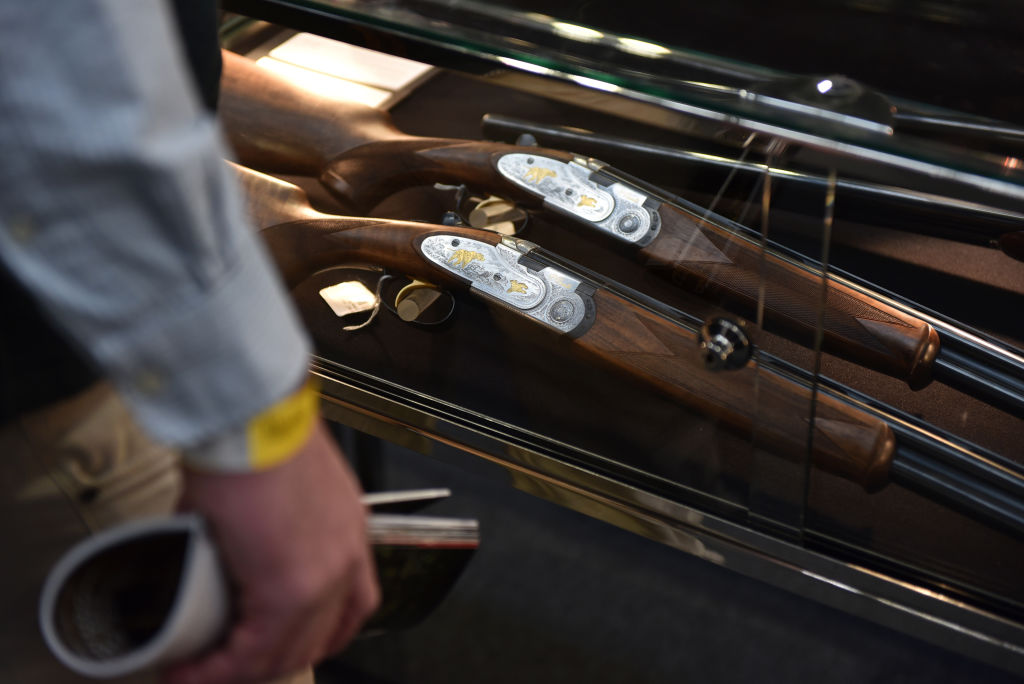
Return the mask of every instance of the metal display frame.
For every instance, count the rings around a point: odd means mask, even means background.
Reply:
[[[320,383],[325,418],[441,460],[453,460],[452,451],[468,454],[498,467],[495,473],[517,489],[723,567],[990,664],[1018,673],[1024,672],[1024,626],[933,591],[857,565],[841,561],[707,513],[650,490],[567,461],[563,455],[572,448],[502,422],[321,358],[314,361],[312,372]]]
[[[853,563],[843,561],[712,514],[664,494],[651,479],[625,472],[619,478],[586,466],[596,456],[500,420],[397,385],[326,358],[315,358],[312,373],[320,382],[325,417],[396,444],[446,460],[457,460],[467,454],[497,466],[492,472],[520,490],[729,569],[1009,671],[1024,675],[1024,625],[935,591]],[[925,179],[928,189],[941,191],[948,181],[977,192],[982,200],[1015,212],[1024,204],[1024,187],[965,167],[952,172],[942,165],[914,157],[830,139],[771,121],[644,93],[606,93],[596,81],[591,84],[612,110],[675,130],[715,127],[726,138],[740,129],[758,130],[797,143],[811,154],[843,155],[863,161],[889,164],[894,174],[908,174]],[[554,78],[585,85],[582,76],[552,68],[541,74],[507,57],[468,48],[465,44],[446,44],[408,27],[361,21],[358,15],[318,3],[283,0],[227,0],[223,9],[290,28],[353,42],[471,74],[492,74],[498,65],[504,69],[495,82],[536,93]]]

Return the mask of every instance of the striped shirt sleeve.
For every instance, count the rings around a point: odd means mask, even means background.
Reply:
[[[0,257],[52,317],[112,379],[145,429],[156,439],[186,447],[244,425],[245,421],[300,387],[308,365],[309,342],[262,246],[242,212],[237,191],[223,161],[227,154],[216,123],[198,102],[162,0],[54,0],[50,2],[0,3],[0,210]]]

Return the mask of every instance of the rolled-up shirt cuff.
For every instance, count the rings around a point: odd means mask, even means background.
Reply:
[[[131,335],[110,340],[97,352],[102,364],[125,396],[137,419],[153,438],[185,448],[203,443],[216,435],[241,428],[249,418],[294,391],[302,384],[308,369],[310,346],[308,338],[260,243],[255,240],[241,240],[235,263],[201,299],[153,317],[154,322]]]

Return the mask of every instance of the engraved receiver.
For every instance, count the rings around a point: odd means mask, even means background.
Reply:
[[[220,109],[225,128],[243,164],[262,170],[319,177],[328,191],[363,213],[394,192],[415,185],[455,183],[501,195],[530,207],[542,207],[632,252],[636,259],[690,291],[714,297],[735,312],[752,319],[764,294],[764,327],[810,347],[822,321],[822,350],[905,381],[913,390],[926,386],[934,377],[1012,413],[1024,413],[1024,356],[973,341],[977,336],[946,326],[940,339],[935,318],[841,278],[831,276],[776,249],[765,249],[722,218],[701,216],[648,185],[598,161],[561,151],[488,142],[410,136],[396,129],[385,112],[304,90],[240,57],[226,52]]]

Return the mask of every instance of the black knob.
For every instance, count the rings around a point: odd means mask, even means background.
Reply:
[[[443,215],[441,223],[446,226],[466,226],[466,223],[464,222],[459,214],[453,211],[446,211]]]
[[[741,368],[747,363],[753,350],[753,346],[740,323],[723,317],[707,320],[701,331],[700,352],[706,368],[710,370],[729,370]]]

